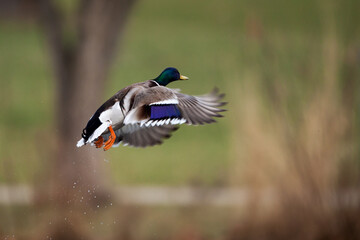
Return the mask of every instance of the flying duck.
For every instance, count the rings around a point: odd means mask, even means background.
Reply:
[[[112,147],[116,147],[121,144],[137,147],[146,147],[161,144],[163,139],[170,137],[172,132],[178,129],[178,125],[185,123],[189,125],[199,125],[215,122],[214,117],[223,117],[218,113],[226,110],[219,108],[227,103],[221,101],[225,94],[219,94],[217,88],[207,95],[197,96],[192,96],[180,93],[179,90],[172,89],[165,87],[171,82],[178,80],[187,80],[188,77],[181,75],[176,68],[166,68],[159,76],[154,79],[139,83],[135,83],[120,90],[100,107],[89,120],[82,133],[82,137],[77,144],[77,148],[89,143],[97,148],[102,148],[106,151]]]

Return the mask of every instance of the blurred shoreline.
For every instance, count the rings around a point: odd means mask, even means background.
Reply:
[[[256,191],[243,187],[193,187],[185,186],[181,187],[167,186],[118,186],[113,188],[111,198],[116,204],[125,205],[154,206],[197,206],[202,205],[218,207],[234,207],[239,208],[248,206],[255,197],[260,201],[259,207],[268,207],[272,209],[282,196],[274,190],[269,189],[257,190]],[[32,205],[36,203],[35,192],[35,188],[27,185],[2,185],[0,187],[0,205]],[[324,197],[329,205],[336,207],[355,207],[360,200],[360,190],[355,188],[339,191],[336,193],[332,193]]]

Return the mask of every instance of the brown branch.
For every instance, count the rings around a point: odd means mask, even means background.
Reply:
[[[40,24],[43,27],[51,54],[50,55],[53,63],[52,65],[54,69],[54,74],[56,81],[57,96],[56,101],[58,106],[56,116],[62,116],[70,104],[71,105],[70,98],[68,90],[72,88],[73,84],[73,75],[75,67],[74,64],[74,59],[76,55],[76,45],[68,45],[64,40],[64,17],[59,9],[52,0],[37,0]],[[63,130],[64,132],[68,131],[66,123],[63,118],[60,118],[58,124],[58,128]]]
[[[92,52],[94,58],[98,63],[103,64],[104,68],[107,69],[111,61],[117,45],[118,45],[119,35],[121,35],[131,9],[135,2],[134,0],[105,0],[101,1],[87,0],[83,0],[81,5],[83,10],[80,15],[79,24],[79,37],[81,44],[81,51],[88,52],[88,48],[95,48]]]
[[[39,7],[39,15],[51,52],[57,86],[57,110],[55,118],[57,122],[57,149],[54,160],[55,195],[63,195],[58,197],[63,202],[76,196],[73,191],[73,183],[81,179],[76,190],[93,186],[102,186],[104,181],[101,176],[98,161],[99,153],[87,148],[76,149],[76,141],[80,138],[82,129],[91,115],[101,103],[101,98],[104,88],[104,83],[117,46],[119,42],[119,36],[122,36],[126,22],[135,0],[81,0],[77,14],[78,25],[72,29],[76,37],[75,41],[70,43],[66,41],[64,19],[58,6],[51,0],[37,0]],[[97,168],[96,174],[91,170]],[[100,201],[100,197],[95,200]]]
[[[123,34],[127,18],[135,1],[131,0],[104,0],[100,1],[90,0],[83,0],[80,5],[82,10],[79,15],[78,22],[78,45],[75,62],[77,68],[74,73],[76,81],[73,86],[71,96],[81,100],[82,106],[78,106],[80,111],[75,112],[73,118],[79,120],[86,121],[91,113],[89,110],[94,111],[93,106],[100,104],[98,97],[93,100],[88,99],[90,94],[102,94],[104,90],[104,81],[106,78],[115,52],[119,42],[119,36]],[[86,80],[86,84],[82,83]]]
[[[51,0],[37,0],[38,9],[39,13],[39,17],[40,23],[44,30],[51,52],[53,62],[53,66],[55,66],[55,72],[56,76],[62,76],[68,72],[66,65],[70,57],[71,50],[67,48],[63,41],[64,37],[63,24],[63,18],[60,11],[59,11]],[[66,77],[57,77],[61,79],[66,79]]]

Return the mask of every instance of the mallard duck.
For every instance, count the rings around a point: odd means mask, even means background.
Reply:
[[[221,101],[225,94],[219,94],[217,89],[206,95],[200,96],[191,96],[180,93],[179,90],[171,89],[166,87],[169,83],[179,80],[187,80],[188,77],[181,75],[177,69],[169,67],[165,69],[157,78],[143,82],[133,84],[124,88],[119,91],[102,105],[94,114],[88,122],[82,133],[82,137],[77,144],[77,148],[89,143],[99,148],[104,146],[104,150],[123,144],[138,147],[152,146],[157,144],[161,144],[163,139],[170,137],[172,132],[178,129],[178,125],[185,123],[189,125],[199,125],[215,122],[214,117],[223,117],[218,113],[226,110],[218,108],[227,103]]]

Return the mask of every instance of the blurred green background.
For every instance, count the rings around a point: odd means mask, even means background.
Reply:
[[[142,1],[138,3],[129,21],[125,38],[117,59],[111,70],[110,80],[106,85],[104,101],[120,89],[132,83],[146,80],[154,77],[167,66],[175,66],[185,75],[190,77],[190,81],[171,84],[171,88],[181,88],[183,92],[194,95],[208,93],[215,85],[227,94],[228,111],[218,124],[196,127],[182,126],[165,145],[147,149],[117,148],[107,153],[112,176],[116,184],[170,184],[174,185],[194,183],[210,185],[223,184],[226,180],[231,162],[232,125],[236,124],[236,110],[233,105],[241,99],[236,90],[244,80],[244,75],[253,72],[261,76],[264,89],[275,80],[290,89],[288,108],[296,108],[302,101],[319,83],[323,65],[322,46],[327,25],[331,25],[341,47],[356,43],[359,38],[359,26],[358,1],[353,0],[342,1],[227,1]],[[0,159],[2,167],[0,171],[0,181],[17,183],[32,182],[39,172],[44,171],[49,148],[44,143],[50,143],[55,130],[53,126],[54,84],[52,79],[50,62],[41,30],[34,22],[26,23],[22,21],[2,21],[0,25],[0,62],[1,100],[0,131],[2,135],[0,146]]]
[[[189,1],[142,0],[138,2],[130,17],[125,35],[107,81],[103,102],[124,86],[156,77],[167,66],[177,67],[181,73],[189,77],[190,81],[173,83],[168,87],[181,89],[185,94],[200,95],[209,92],[216,86],[226,94],[227,111],[218,123],[199,127],[183,126],[160,146],[143,149],[124,147],[114,148],[106,153],[102,164],[111,174],[110,180],[114,185],[215,186],[277,186],[278,181],[298,186],[298,180],[292,178],[298,173],[294,169],[299,169],[299,179],[311,179],[320,192],[330,185],[358,188],[360,163],[359,158],[360,106],[360,0],[335,1],[284,0],[226,1],[205,0]],[[6,184],[36,184],[47,171],[50,165],[48,160],[55,143],[53,137],[57,130],[54,126],[54,92],[56,91],[43,33],[36,22],[28,19],[7,20],[2,19],[0,26],[0,182]],[[199,220],[211,234],[204,238],[218,239],[224,229],[218,223]],[[225,212],[212,209],[206,216],[218,216],[224,226],[228,224],[228,208]],[[145,222],[152,222],[152,214],[161,214],[154,208]],[[159,217],[160,226],[166,226],[167,217]],[[171,209],[167,214],[178,217],[177,210]],[[199,239],[191,235],[179,239]],[[139,233],[139,239],[147,238]],[[69,139],[75,143],[78,139]]]

